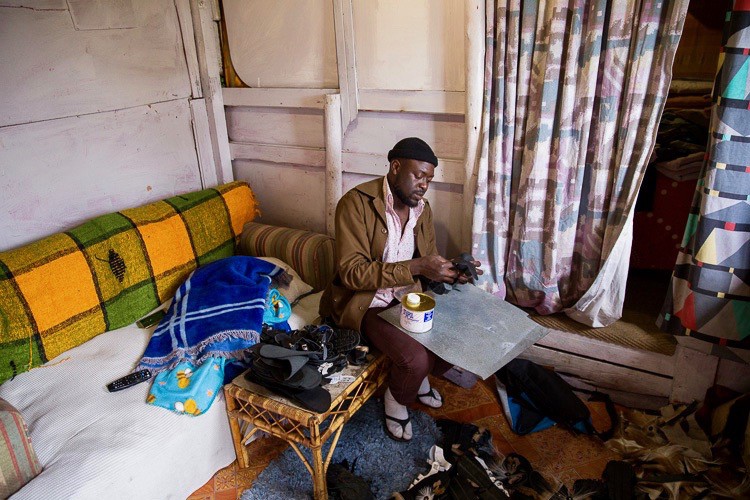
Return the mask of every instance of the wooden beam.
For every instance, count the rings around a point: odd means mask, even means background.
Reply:
[[[345,172],[373,175],[383,175],[387,170],[388,163],[385,155],[379,154],[358,153],[352,152],[343,152]],[[432,182],[463,185],[463,172],[461,168],[464,163],[460,160],[439,158],[439,168],[435,169],[435,175]]]
[[[200,74],[195,35],[190,6],[190,0],[175,0],[175,5],[178,17],[179,27],[181,32],[183,45],[187,66],[188,74],[192,91],[192,97],[197,99],[202,97],[202,91],[200,78]]]
[[[478,178],[477,174],[478,162],[481,158],[482,140],[481,126],[484,95],[484,68],[486,28],[485,23],[485,2],[481,0],[469,0],[465,2],[466,36],[465,50],[466,56],[465,113],[466,143],[465,162],[463,166],[465,180],[463,202],[463,222],[461,230],[461,240],[462,248],[471,248],[474,206]]]
[[[211,2],[211,9],[212,19],[218,23],[221,19],[221,9],[219,4],[219,0],[210,0]]]
[[[206,103],[204,99],[193,99],[189,101],[194,135],[197,151],[199,170],[201,177],[201,182],[202,186],[214,186],[219,184],[213,156],[213,147],[211,143],[211,134],[206,107]]]
[[[465,93],[457,91],[431,91],[409,90],[368,90],[360,89],[359,94],[359,109],[370,111],[404,112],[463,115],[465,108]]]
[[[326,153],[324,149],[303,147],[263,144],[257,144],[230,142],[232,159],[245,160],[253,160],[279,164],[286,164],[310,166],[322,168],[326,166]]]
[[[202,0],[190,0],[191,13],[195,39],[195,44],[198,61],[202,94],[205,100],[207,119],[210,126],[210,134],[217,184],[229,182],[234,179],[233,175],[222,93],[220,75],[220,52],[217,43],[218,39],[216,35],[218,28],[214,21],[211,5]]]
[[[343,135],[341,111],[341,94],[331,94],[325,96],[325,112],[326,176],[325,184],[326,206],[326,228],[329,236],[335,237],[335,216],[337,204],[342,195],[343,186],[342,173],[342,145]]]
[[[325,95],[337,93],[338,89],[269,88],[244,88],[234,87],[232,88],[223,88],[224,106],[274,107],[324,109]]]
[[[352,0],[333,0],[334,25],[336,45],[338,75],[341,98],[342,124],[342,135],[344,135],[350,123],[356,118],[359,107],[358,88],[356,73],[352,4]]]

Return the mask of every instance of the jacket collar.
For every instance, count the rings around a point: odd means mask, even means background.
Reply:
[[[386,213],[383,189],[384,176],[382,176],[359,185],[355,189],[371,198],[373,201],[374,208],[385,224],[386,220]]]

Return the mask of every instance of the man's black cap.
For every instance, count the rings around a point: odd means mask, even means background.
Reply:
[[[396,158],[410,159],[427,162],[437,167],[438,160],[430,146],[424,141],[415,137],[409,137],[399,141],[388,154],[387,158],[389,162]]]

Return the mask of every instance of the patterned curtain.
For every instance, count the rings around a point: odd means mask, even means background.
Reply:
[[[727,15],[717,75],[714,83],[712,112],[708,150],[696,191],[665,304],[659,319],[661,329],[677,335],[685,335],[731,347],[750,349],[750,67],[750,0],[735,0],[733,10]]]
[[[485,79],[482,132],[477,169],[478,179],[472,233],[473,252],[485,269],[484,286],[512,302],[548,314],[563,310],[575,319],[593,326],[603,326],[620,318],[629,259],[634,203],[651,149],[671,78],[671,67],[689,0],[487,0]]]

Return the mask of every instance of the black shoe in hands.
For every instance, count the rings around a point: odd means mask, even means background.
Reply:
[[[472,282],[478,278],[477,267],[474,263],[475,260],[471,254],[465,252],[460,254],[460,256],[451,260],[456,270],[462,275],[466,276]]]
[[[475,260],[471,254],[465,252],[460,254],[460,256],[451,260],[454,268],[459,274],[465,276],[470,282],[474,282],[478,277],[477,266],[474,264]],[[438,295],[446,294],[455,288],[455,283],[451,284],[431,280],[427,283],[427,287],[434,293]]]

